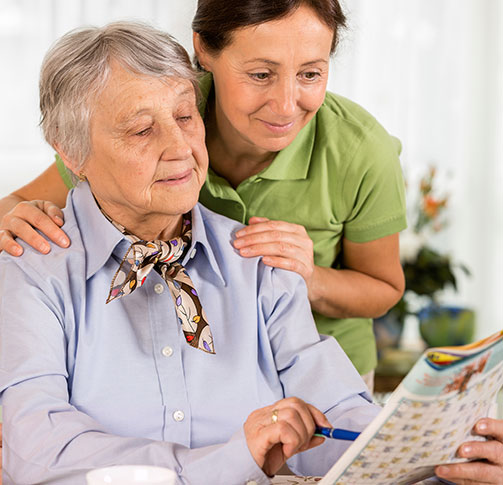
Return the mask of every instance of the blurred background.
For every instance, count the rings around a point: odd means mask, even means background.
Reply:
[[[503,328],[503,140],[503,0],[345,0],[343,4],[349,21],[332,64],[329,89],[356,101],[373,114],[403,145],[401,160],[406,179],[410,229],[403,235],[402,246],[409,290],[397,311],[404,330],[400,341],[413,345],[419,334],[417,314],[430,304],[458,306],[474,311],[476,323],[474,337],[482,337]],[[84,25],[102,25],[112,20],[127,19],[145,20],[171,33],[192,53],[190,24],[197,0],[1,0],[0,5],[0,59],[2,67],[0,82],[0,197],[21,186],[44,170],[53,161],[53,150],[44,143],[38,125],[38,72],[43,56],[53,41],[72,28]]]

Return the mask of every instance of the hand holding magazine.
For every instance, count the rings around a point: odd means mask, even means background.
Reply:
[[[434,465],[467,461],[456,456],[457,448],[464,442],[486,439],[472,433],[473,426],[480,418],[494,415],[497,392],[503,387],[503,330],[474,344],[458,347],[447,347],[427,349],[391,396],[386,405],[375,419],[359,436],[318,485],[403,485],[414,484],[434,475]]]

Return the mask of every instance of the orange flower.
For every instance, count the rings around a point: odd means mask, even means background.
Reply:
[[[438,214],[439,208],[439,202],[433,197],[429,196],[425,196],[423,199],[423,209],[426,215],[432,219],[436,218]]]

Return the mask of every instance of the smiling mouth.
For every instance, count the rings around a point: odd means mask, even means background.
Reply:
[[[278,134],[286,133],[287,132],[293,127],[294,123],[294,121],[289,121],[291,122],[281,124],[279,123],[274,123],[263,120],[260,120],[265,126],[267,128],[272,132]]]
[[[192,177],[192,173],[193,173],[192,169],[189,169],[181,173],[170,175],[164,178],[157,180],[156,183],[161,183],[171,185],[179,185],[188,182]]]

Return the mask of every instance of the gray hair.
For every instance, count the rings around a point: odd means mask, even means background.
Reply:
[[[92,103],[96,97],[104,88],[109,77],[111,60],[117,61],[125,68],[135,73],[160,78],[168,76],[190,80],[198,93],[196,74],[192,68],[189,56],[183,47],[168,34],[146,24],[137,22],[122,21],[111,23],[100,28],[94,27],[73,30],[63,36],[54,44],[46,55],[42,65],[39,85],[41,118],[40,124],[47,142],[53,146],[58,145],[73,164],[74,171],[80,171],[91,152],[90,121],[92,113]]]

